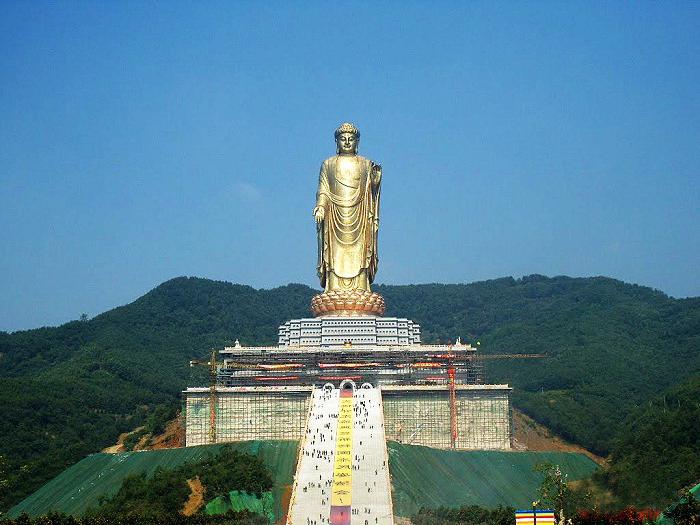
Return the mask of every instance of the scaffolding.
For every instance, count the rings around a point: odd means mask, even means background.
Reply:
[[[391,385],[446,385],[450,380],[448,369],[454,372],[454,381],[459,384],[483,384],[483,360],[472,347],[464,346],[454,348],[450,345],[417,345],[410,347],[353,347],[331,350],[326,348],[304,349],[266,349],[228,348],[221,353],[223,358],[217,374],[217,385],[223,386],[292,385],[317,385],[348,377],[358,382],[367,382],[376,386]]]
[[[311,389],[277,389],[273,387],[250,389],[217,387],[215,414],[216,424],[215,443],[254,440],[283,440],[298,439],[303,435]],[[186,391],[186,445],[190,446],[210,443],[212,434],[210,427],[210,397],[208,388],[191,388]]]
[[[451,391],[450,386],[390,386],[382,388],[386,435],[389,440],[441,448],[505,450],[510,448],[511,426],[509,407],[510,388],[505,385],[454,385],[455,403],[450,403]],[[252,440],[269,440],[300,439],[304,431],[311,393],[311,388],[269,387],[223,387],[217,389],[216,423],[216,443]],[[186,446],[210,443],[210,421],[209,388],[191,388],[186,391]]]
[[[453,394],[450,388],[438,389],[382,389],[384,407],[385,427],[387,439],[407,444],[421,445],[442,448],[493,450],[506,450],[511,448],[510,388],[504,385],[484,385],[484,387],[467,387],[456,385]],[[454,405],[449,401],[452,395],[456,396]]]
[[[387,439],[441,448],[502,450],[511,448],[510,388],[506,385],[487,385],[484,380],[483,365],[485,360],[534,358],[545,357],[539,354],[513,354],[478,356],[474,347],[457,343],[453,345],[371,346],[347,346],[343,348],[309,347],[304,348],[276,347],[230,347],[208,360],[212,374],[210,387],[186,389],[186,445],[262,439],[299,439],[304,431],[311,390],[327,383],[337,384],[346,379],[380,388],[384,397]]]

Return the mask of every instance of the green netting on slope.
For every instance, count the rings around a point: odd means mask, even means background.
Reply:
[[[462,505],[475,504],[488,507],[503,505],[528,508],[537,495],[542,475],[533,471],[533,467],[540,463],[551,463],[560,465],[570,480],[581,479],[590,476],[597,467],[596,463],[583,454],[558,452],[451,451],[388,442],[394,514],[400,516],[411,516],[421,507],[458,507]]]
[[[256,495],[240,491],[231,491],[228,497],[217,497],[206,505],[205,512],[210,515],[224,514],[229,510],[240,511],[247,510],[267,517],[270,523],[277,521],[282,517],[275,514],[275,502],[272,492],[264,492],[260,499]]]
[[[664,512],[660,514],[656,521],[656,525],[674,525],[675,522],[673,520],[666,516],[665,512],[669,512],[673,510],[679,503],[684,502],[682,503],[688,502],[684,497],[677,502],[668,507]],[[700,483],[691,488],[689,491],[696,499],[700,499]]]
[[[249,453],[259,456],[272,472],[274,483],[272,491],[274,506],[273,511],[276,523],[286,515],[288,499],[291,494],[291,487],[293,483],[296,468],[298,441],[255,441],[250,443]]]
[[[206,514],[211,515],[217,515],[224,514],[230,510],[232,510],[230,499],[228,497],[218,496],[206,504],[205,509]]]
[[[150,475],[159,467],[170,469],[175,468],[187,462],[196,461],[206,456],[217,453],[225,445],[206,445],[194,447],[113,454],[100,453],[89,456],[67,469],[17,505],[8,511],[8,517],[15,517],[25,512],[31,516],[43,515],[53,511],[79,516],[91,507],[97,507],[100,496],[112,496],[118,491],[124,478],[129,475],[143,473]],[[232,444],[238,451],[258,455],[270,470],[275,484],[272,491],[275,502],[275,516],[282,516],[282,497],[286,487],[292,483],[296,459],[298,441],[251,441]]]
[[[502,504],[526,507],[534,497],[540,482],[540,475],[531,470],[537,463],[547,462],[560,464],[572,480],[589,476],[597,467],[593,461],[581,454],[546,452],[449,451],[389,442],[389,453],[393,487],[394,513],[401,516],[411,516],[419,507],[456,506],[473,503],[492,507]],[[149,474],[159,467],[172,468],[219,451],[222,445],[117,454],[96,454],[88,457],[69,468],[9,511],[10,518],[25,512],[34,517],[54,510],[78,516],[97,504],[100,496],[110,496],[117,492],[124,478],[131,474],[145,472]],[[259,455],[271,471],[275,484],[272,491],[275,522],[284,515],[284,495],[293,481],[297,447],[297,441],[253,441],[235,444],[238,451]]]

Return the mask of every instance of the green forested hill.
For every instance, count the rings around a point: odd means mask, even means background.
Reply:
[[[83,322],[72,322],[59,327],[0,334],[0,456],[0,475],[9,482],[0,496],[0,508],[5,508],[81,457],[113,442],[120,431],[133,429],[154,404],[175,402],[192,374],[188,361],[238,338],[244,344],[276,343],[277,325],[291,318],[307,316],[309,300],[315,291],[303,285],[290,285],[270,290],[194,278],[178,278],[166,282],[130,304]],[[424,340],[480,340],[485,353],[547,353],[550,359],[531,361],[492,361],[488,369],[490,380],[508,382],[515,386],[514,404],[566,437],[602,454],[610,452],[628,413],[638,414],[639,406],[700,370],[700,299],[676,300],[654,290],[605,278],[529,277],[517,280],[507,278],[464,285],[376,286],[388,302],[388,314],[411,318],[422,324]]]
[[[671,500],[674,496],[674,488],[694,486],[700,481],[700,374],[696,374],[686,381],[674,386],[644,403],[627,418],[621,431],[617,433],[611,458],[611,467],[602,474],[608,485],[625,500],[650,505],[659,500]]]
[[[7,508],[75,461],[114,442],[120,432],[132,429],[140,423],[146,406],[176,402],[193,371],[187,366],[190,359],[206,355],[208,349],[232,342],[237,337],[249,344],[274,342],[280,320],[302,314],[313,292],[309,287],[291,285],[268,291],[196,278],[178,278],[167,282],[130,304],[105,313],[85,322],[71,322],[59,327],[0,334],[0,456],[0,481],[7,479],[8,485],[0,494],[0,510]]]

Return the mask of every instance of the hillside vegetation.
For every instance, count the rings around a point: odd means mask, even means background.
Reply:
[[[298,441],[246,441],[237,443],[199,446],[118,454],[98,453],[87,456],[69,467],[8,511],[9,518],[25,514],[34,517],[53,512],[82,516],[115,498],[113,513],[107,505],[107,513],[162,514],[165,504],[170,513],[201,510],[201,504],[214,505],[218,510],[227,511],[220,501],[224,488],[230,502],[230,491],[242,490],[253,494],[265,488],[262,500],[267,502],[272,497],[272,510],[277,518],[285,515],[284,504],[291,489],[297,456]],[[267,493],[267,487],[260,487],[266,475],[250,469],[252,463],[240,459],[254,457],[261,461],[273,478],[272,495]],[[188,498],[184,508],[181,501],[172,504],[172,497],[178,498],[177,491],[186,487],[189,494],[194,497],[194,502]],[[171,494],[168,498],[150,505],[149,500],[157,498],[158,486]],[[228,454],[228,459],[210,461],[213,455],[221,457],[226,450],[237,452]],[[176,476],[155,476],[159,472],[181,473]],[[136,488],[119,496],[120,489]],[[188,473],[195,465],[199,465],[196,471]],[[145,499],[133,498],[129,494],[133,496],[143,495]],[[124,486],[125,480],[136,479]],[[202,467],[211,471],[204,475]],[[217,468],[207,469],[208,463]],[[179,480],[181,489],[176,488]],[[221,479],[229,479],[221,484]]]
[[[191,489],[188,480],[197,479],[204,492],[204,497],[207,501],[219,497],[228,496],[231,491],[243,491],[262,497],[262,493],[273,488],[273,480],[270,472],[259,457],[241,452],[232,446],[222,448],[220,452],[195,462],[185,464],[173,469],[158,468],[150,477],[144,472],[127,476],[123,481],[117,493],[110,498],[103,498],[99,506],[87,513],[96,516],[109,516],[120,515],[147,518],[155,518],[179,515],[190,495]]]
[[[667,501],[673,499],[676,489],[697,484],[700,480],[700,375],[696,375],[688,380],[663,392],[638,409],[626,419],[624,426],[618,434],[613,451],[611,468],[601,474],[605,482],[624,500],[637,502],[642,505],[651,506],[658,500]]]
[[[298,284],[267,290],[183,276],[166,282],[135,301],[86,321],[75,321],[59,327],[0,334],[0,456],[0,480],[6,488],[0,493],[0,509],[6,509],[71,463],[114,442],[118,435],[143,423],[158,405],[179,404],[179,393],[188,382],[205,383],[205,376],[193,377],[187,362],[236,339],[247,345],[276,343],[277,326],[288,319],[307,316],[313,289]],[[642,458],[625,453],[630,447],[618,438],[631,426],[643,406],[664,390],[681,383],[700,370],[700,299],[673,299],[658,291],[605,278],[579,278],[530,276],[519,280],[507,278],[464,285],[375,286],[386,297],[389,315],[408,317],[422,324],[424,342],[452,340],[480,341],[484,353],[547,353],[548,360],[491,361],[487,379],[515,385],[514,405],[566,438],[605,456],[615,449],[614,463],[626,472],[642,464]],[[661,497],[657,486],[629,495],[633,498]],[[683,433],[681,413],[664,425]],[[670,464],[677,460],[671,446],[662,452]],[[662,480],[672,492],[680,480]]]

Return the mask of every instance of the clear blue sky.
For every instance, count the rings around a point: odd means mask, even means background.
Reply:
[[[352,120],[362,130],[361,153],[384,164],[378,283],[465,282],[534,273],[577,276],[604,275],[657,288],[674,296],[700,296],[700,2],[458,2],[454,3],[258,2],[187,3],[169,2],[2,2],[0,6],[0,331],[61,323],[130,302],[164,280],[181,275],[199,276],[268,288],[296,281],[318,286],[315,275],[315,227],[311,216],[320,162],[334,153],[332,132],[341,121]]]

